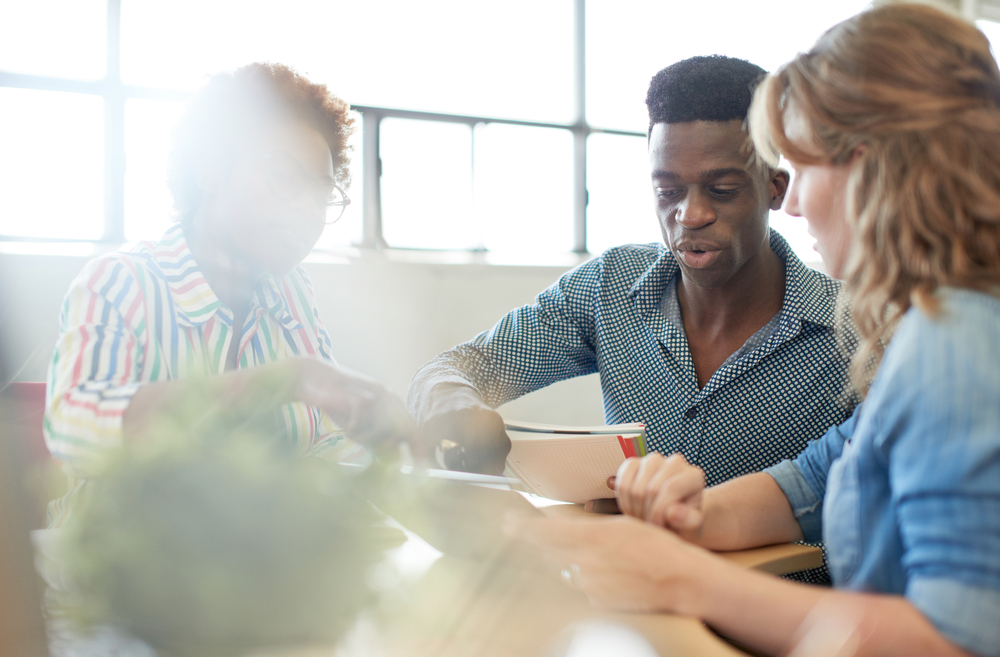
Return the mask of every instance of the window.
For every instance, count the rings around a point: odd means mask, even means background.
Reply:
[[[289,0],[279,6],[257,0],[176,0],[167,4],[128,0],[34,0],[0,7],[0,105],[5,119],[0,128],[0,239],[134,240],[156,238],[171,221],[170,199],[163,176],[171,128],[178,118],[184,98],[210,74],[262,59],[287,63],[354,103],[359,119],[354,141],[352,203],[342,219],[324,232],[319,248],[345,246],[512,251],[526,253],[599,252],[618,243],[659,241],[649,186],[645,147],[645,94],[649,79],[661,67],[689,55],[719,53],[742,57],[772,69],[811,45],[822,30],[864,8],[868,0],[805,4],[787,12],[740,0],[705,3],[667,3],[650,0],[512,0],[499,4],[447,0],[332,3],[315,0]],[[806,261],[818,260],[802,220],[775,212],[771,223]],[[987,35],[1000,34],[997,24],[979,21]]]
[[[748,60],[768,70],[772,70],[809,48],[826,29],[866,8],[871,0],[841,0],[837,2],[802,2],[777,6],[743,0],[718,0],[708,3],[589,0],[586,4],[587,32],[587,120],[592,126],[643,132],[647,126],[645,95],[650,79],[657,71],[675,61],[698,55],[721,54]]]
[[[461,0],[354,2],[324,2],[317,0],[287,0],[279,4],[257,0],[173,0],[169,2],[121,0],[121,74],[124,84],[192,91],[206,76],[251,62],[264,60],[286,63],[315,80],[327,83],[338,95],[360,105],[538,121],[569,122],[573,120],[572,85],[573,0],[506,0],[502,5]]]
[[[0,9],[0,70],[11,72],[77,80],[97,80],[103,78],[106,72],[107,8],[104,0],[32,0],[28,2],[6,2]]]
[[[464,124],[388,118],[381,123],[380,140],[383,236],[390,245],[407,248],[474,249],[480,246],[481,238],[474,222],[469,220],[472,210],[471,129]]]
[[[474,183],[474,216],[481,229],[483,248],[488,250],[530,253],[563,253],[572,250],[573,164],[573,134],[566,130],[492,123],[477,125],[475,131]]]
[[[170,131],[181,114],[182,104],[177,102],[141,99],[130,99],[125,102],[124,140],[125,158],[124,199],[124,233],[127,240],[157,239],[171,224],[171,200],[166,181],[166,169]]]
[[[49,91],[0,88],[0,105],[3,109],[4,121],[0,122],[0,212],[0,233],[13,236],[57,235],[65,239],[100,240],[104,228],[103,167],[103,102],[99,96]]]
[[[588,136],[587,169],[589,200],[587,216],[587,250],[597,254],[619,244],[658,242],[662,239],[654,209],[646,138],[642,136],[625,136],[596,133]]]

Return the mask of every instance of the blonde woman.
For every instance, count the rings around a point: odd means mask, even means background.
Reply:
[[[785,203],[789,213],[805,216],[830,273],[844,280],[862,342],[853,362],[853,380],[866,399],[849,420],[812,443],[799,458],[706,490],[702,472],[679,457],[629,460],[616,477],[616,494],[626,518],[608,521],[520,523],[512,528],[574,566],[575,584],[603,606],[667,611],[699,617],[721,632],[766,653],[785,653],[804,635],[826,654],[1000,655],[1000,75],[986,38],[970,24],[927,6],[898,4],[871,9],[831,29],[816,45],[767,79],[757,91],[750,119],[759,152],[785,155],[797,172]],[[810,587],[739,569],[707,552],[823,537],[836,589]]]

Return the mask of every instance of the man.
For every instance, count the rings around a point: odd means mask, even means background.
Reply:
[[[835,302],[840,286],[836,281],[804,266],[781,237],[768,228],[768,213],[780,208],[790,178],[784,170],[769,168],[755,156],[744,124],[754,85],[766,71],[745,61],[716,56],[687,59],[660,71],[652,80],[646,100],[650,119],[648,141],[654,202],[665,245],[628,245],[612,249],[564,275],[530,305],[512,311],[491,330],[436,357],[417,372],[410,387],[409,403],[426,435],[433,437],[447,467],[491,473],[501,473],[510,444],[495,406],[559,380],[599,371],[608,423],[645,422],[649,447],[665,454],[679,452],[704,470],[709,485],[764,468],[799,453],[807,442],[848,417],[851,405],[844,402],[847,364],[834,339]]]

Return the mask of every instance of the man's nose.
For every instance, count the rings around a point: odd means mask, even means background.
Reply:
[[[696,229],[713,223],[717,217],[714,207],[706,195],[698,191],[690,191],[685,199],[678,208],[677,223],[689,229]]]

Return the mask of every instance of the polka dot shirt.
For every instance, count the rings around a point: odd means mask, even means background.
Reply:
[[[534,304],[513,310],[491,329],[435,358],[418,371],[410,388],[410,406],[420,418],[427,392],[438,382],[456,382],[472,386],[494,407],[555,382],[596,372],[600,374],[606,422],[645,422],[649,448],[667,454],[679,452],[704,469],[709,485],[761,470],[800,453],[808,443],[848,417],[853,407],[843,399],[848,361],[838,350],[834,336],[835,306],[841,283],[803,265],[780,235],[771,230],[771,248],[785,261],[786,293],[776,325],[763,341],[726,362],[700,390],[684,330],[663,313],[661,299],[681,270],[671,252],[659,244],[616,247],[570,271],[538,296]]]

